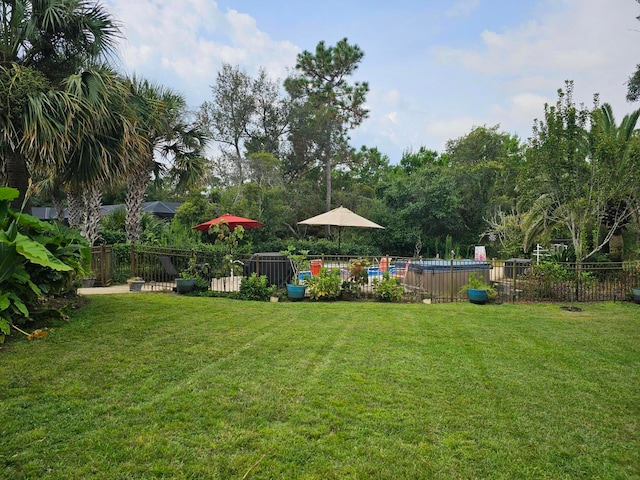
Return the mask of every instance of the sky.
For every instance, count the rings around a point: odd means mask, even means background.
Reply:
[[[640,3],[630,0],[313,0],[103,0],[103,4],[122,25],[124,37],[119,46],[122,72],[145,78],[183,93],[193,110],[212,98],[210,89],[223,63],[234,64],[254,78],[262,66],[280,84],[295,68],[297,54],[305,50],[313,51],[320,40],[331,46],[344,38],[362,49],[365,55],[351,81],[368,81],[370,89],[366,103],[370,116],[350,134],[352,147],[376,147],[397,164],[404,152],[423,147],[443,153],[447,141],[463,137],[475,127],[500,125],[500,131],[518,135],[523,141],[531,136],[534,119],[544,118],[544,103],[554,104],[567,79],[574,81],[574,100],[591,108],[594,94],[599,93],[601,103],[611,103],[617,122],[640,105],[626,102],[627,82],[640,60]]]

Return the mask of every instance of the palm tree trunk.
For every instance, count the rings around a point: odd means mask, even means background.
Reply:
[[[64,200],[57,191],[51,194],[51,198],[52,202],[57,214],[57,218],[60,222],[64,223]]]
[[[7,185],[6,163],[4,156],[0,156],[0,185]]]
[[[102,199],[102,192],[101,183],[96,181],[92,183],[85,191],[85,201],[86,209],[82,227],[82,233],[92,247],[98,239],[99,233],[100,210]]]
[[[84,207],[84,203],[82,194],[77,191],[77,187],[70,187],[67,195],[68,201],[68,220],[70,228],[80,228],[82,224],[82,219]]]
[[[23,154],[13,149],[8,145],[6,145],[3,160],[7,186],[15,188],[19,190],[19,196],[11,202],[11,207],[17,211],[21,210],[24,202],[24,212],[31,214],[31,208],[30,203],[26,197],[29,186],[29,181],[30,177],[27,166],[27,161]]]
[[[151,161],[142,168],[134,170],[128,180],[128,190],[125,199],[126,216],[125,219],[125,228],[128,241],[132,243],[136,242],[140,239],[141,229],[141,219],[143,208],[144,197],[153,165],[153,161]]]

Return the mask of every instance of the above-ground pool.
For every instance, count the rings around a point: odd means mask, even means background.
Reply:
[[[382,277],[383,273],[388,270],[380,270],[380,266],[371,266],[367,268],[369,278],[370,277]],[[388,268],[389,275],[395,275],[396,273],[396,266],[393,265]]]
[[[410,261],[407,268],[407,263],[399,261],[395,263],[396,271],[405,271],[404,280],[405,287],[411,290],[417,290],[440,296],[445,295],[456,295],[462,286],[468,283],[470,274],[475,273],[477,278],[483,279],[486,283],[490,283],[490,273],[492,266],[490,262],[464,259],[460,260],[448,260],[436,259],[432,260]]]

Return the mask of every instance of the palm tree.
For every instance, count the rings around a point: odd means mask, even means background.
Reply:
[[[205,170],[204,152],[208,138],[206,131],[201,125],[187,121],[186,102],[183,95],[144,80],[132,78],[130,86],[136,107],[139,135],[146,140],[146,148],[129,157],[129,162],[132,167],[127,174],[127,192],[125,200],[126,212],[126,231],[128,240],[134,242],[140,238],[140,222],[144,197],[147,187],[153,176],[157,178],[165,171],[175,179],[177,190],[184,189],[196,183],[204,176]],[[170,162],[171,166],[168,170],[166,164],[156,160],[156,154],[163,160]]]
[[[4,174],[6,182],[20,191],[20,197],[13,202],[13,206],[20,206],[28,188],[30,162],[48,165],[56,163],[57,159],[53,154],[60,144],[69,145],[78,138],[69,137],[71,123],[69,112],[78,113],[87,106],[81,97],[70,92],[68,79],[74,75],[85,75],[81,71],[91,61],[112,54],[119,35],[119,27],[100,3],[83,0],[8,0],[0,2],[2,17],[0,24],[0,82],[8,94],[6,102],[0,104],[0,154],[3,162],[0,172]],[[83,88],[96,76],[81,81]]]
[[[536,143],[529,149],[530,157],[529,167],[536,172],[527,180],[535,194],[530,207],[523,220],[525,250],[539,237],[549,233],[554,227],[563,226],[571,237],[577,261],[581,262],[598,252],[613,240],[613,245],[632,215],[638,189],[637,174],[638,167],[633,165],[632,144],[637,141],[636,125],[640,114],[640,110],[626,115],[620,125],[617,125],[610,105],[605,104],[591,112],[591,125],[589,130],[573,127],[575,143],[563,143],[571,137],[564,119],[571,117],[560,103],[557,110],[546,110],[547,124],[536,124]],[[570,161],[573,154],[578,161]],[[552,158],[553,163],[548,162],[547,158]]]
[[[631,175],[639,168],[633,163],[638,161],[631,155],[632,147],[637,140],[638,134],[637,125],[640,115],[640,109],[624,116],[621,123],[617,125],[610,103],[606,103],[594,112],[592,134],[592,154],[603,167],[602,174],[615,181],[614,185],[620,185],[619,189],[612,192],[610,197],[606,199],[607,205],[602,222],[611,230],[609,245],[610,258],[614,260],[622,260],[622,250],[623,242],[622,235],[629,217],[635,212],[637,218],[637,207],[632,207],[637,201],[638,195],[637,178]]]
[[[78,116],[78,121],[73,123],[71,130],[71,136],[77,139],[64,154],[65,160],[60,169],[60,180],[67,186],[71,226],[78,226],[91,245],[97,240],[103,189],[105,185],[119,182],[124,178],[130,165],[126,161],[137,152],[144,152],[147,147],[146,139],[140,135],[136,128],[135,112],[132,108],[129,85],[113,71],[103,68],[95,79],[99,81],[97,91],[83,99],[87,106],[84,110],[93,116]],[[80,91],[93,90],[81,88]]]

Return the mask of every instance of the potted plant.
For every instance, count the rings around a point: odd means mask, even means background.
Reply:
[[[189,262],[187,267],[181,271],[178,278],[176,278],[176,291],[178,294],[182,294],[190,292],[194,290],[196,282],[197,277],[197,273],[196,264],[195,258],[190,258]]]
[[[94,286],[95,280],[95,275],[94,275],[92,270],[88,270],[87,275],[80,279],[81,286],[84,288],[90,288]]]
[[[640,287],[636,288],[633,288],[631,289],[634,302],[640,304]]]
[[[176,279],[176,292],[181,294],[193,291],[205,291],[210,288],[211,280],[211,269],[209,263],[197,263],[196,258],[190,258],[187,268],[186,268],[180,272],[180,277]]]
[[[129,286],[129,290],[132,291],[136,292],[140,292],[145,282],[141,277],[133,277],[129,279],[128,278],[127,282]]]
[[[478,304],[484,304],[493,299],[497,296],[497,291],[490,285],[485,282],[483,278],[477,276],[476,272],[471,272],[468,283],[462,286],[460,290],[461,293],[466,292],[471,303]]]
[[[293,276],[290,283],[286,284],[288,298],[296,300],[303,299],[306,291],[306,280],[301,276],[301,272],[306,271],[309,267],[309,261],[307,260],[308,250],[302,250],[297,254],[294,246],[290,245],[287,250],[279,252],[288,257],[293,271]]]

